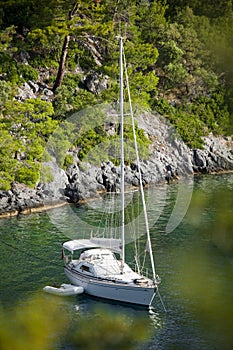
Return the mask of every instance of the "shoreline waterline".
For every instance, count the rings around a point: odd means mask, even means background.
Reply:
[[[81,205],[97,199],[98,199],[98,195],[105,193],[104,191],[96,193],[96,197],[88,198],[80,200],[76,203],[74,203],[66,201],[56,201],[38,206],[33,207],[29,207],[22,210],[17,209],[15,210],[5,212],[0,214],[0,219],[14,217],[22,214],[23,215],[30,215],[28,214],[43,212],[52,209],[58,208],[66,205],[73,204]],[[192,174],[196,177],[201,176],[212,175],[216,175],[233,174],[233,170],[221,170],[217,171],[205,174],[201,173],[198,173]],[[158,184],[152,183],[154,184],[147,184],[144,188],[153,187],[157,185]],[[172,183],[176,182],[183,179],[185,178],[178,178],[176,181],[174,180],[170,182]],[[163,182],[166,183],[167,185],[167,182]]]

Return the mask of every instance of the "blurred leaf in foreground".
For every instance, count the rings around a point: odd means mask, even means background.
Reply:
[[[53,302],[38,297],[36,297],[28,301],[15,307],[11,311],[0,309],[0,336],[1,350],[43,350],[51,349],[55,341],[65,324],[66,318],[64,314],[62,314],[54,300]]]
[[[126,350],[135,349],[136,346],[145,341],[148,341],[151,331],[148,327],[148,322],[145,323],[142,318],[132,320],[128,317],[119,313],[114,313],[114,314],[107,309],[99,309],[95,311],[94,315],[82,316],[79,323],[76,326],[75,330],[70,332],[71,337],[70,338],[72,343],[76,349],[83,350],[81,349],[96,350],[121,349]]]
[[[55,296],[46,298],[37,297],[17,306],[10,311],[8,310],[0,309],[0,350],[48,350],[58,348],[81,349],[95,350],[116,349],[131,350],[144,341],[148,341],[151,329],[143,319],[139,318],[134,320],[119,313],[111,313],[107,309],[93,310],[93,313],[86,315],[78,315],[78,319],[74,320],[69,314],[68,309],[61,309],[59,302],[59,298]]]
[[[193,200],[193,205],[189,213],[189,223],[198,228],[192,238],[192,244],[188,243],[186,247],[176,251],[177,261],[177,283],[180,293],[187,302],[187,307],[198,321],[208,337],[216,339],[223,349],[232,349],[233,347],[233,282],[233,218],[232,214],[233,208],[233,199],[230,192],[223,190],[217,194],[212,195],[197,193]]]

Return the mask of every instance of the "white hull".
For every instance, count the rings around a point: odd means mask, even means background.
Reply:
[[[73,285],[79,286],[83,287],[85,293],[97,297],[111,300],[121,302],[134,304],[146,306],[150,306],[155,294],[156,288],[152,287],[145,287],[130,283],[119,283],[97,278],[90,278],[81,274],[71,270],[68,266],[64,270],[66,275]]]

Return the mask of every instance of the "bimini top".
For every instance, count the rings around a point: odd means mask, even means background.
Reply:
[[[63,248],[67,249],[68,250],[73,254],[76,250],[86,249],[95,248],[107,248],[119,253],[120,251],[121,253],[121,240],[117,239],[107,238],[93,238],[89,239],[81,239],[71,240],[63,243]]]

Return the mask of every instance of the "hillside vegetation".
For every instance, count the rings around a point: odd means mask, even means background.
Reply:
[[[232,25],[233,15],[232,0],[208,0],[204,2],[199,0],[158,1],[140,0],[95,0],[68,1],[62,0],[0,0],[0,97],[1,101],[0,128],[0,189],[8,190],[12,181],[17,181],[33,187],[39,180],[41,162],[46,142],[58,125],[73,113],[86,107],[105,102],[112,103],[118,99],[118,42],[116,38],[119,33],[124,36],[126,57],[133,101],[138,103],[146,109],[155,110],[167,118],[175,127],[189,147],[202,148],[202,136],[210,134],[232,135],[233,95],[233,29]],[[97,130],[83,135],[82,142],[77,142],[84,154],[86,144],[90,147],[107,135]],[[64,159],[64,167],[73,162],[70,156]],[[49,174],[44,181],[51,179]],[[30,93],[24,94],[29,87]]]

